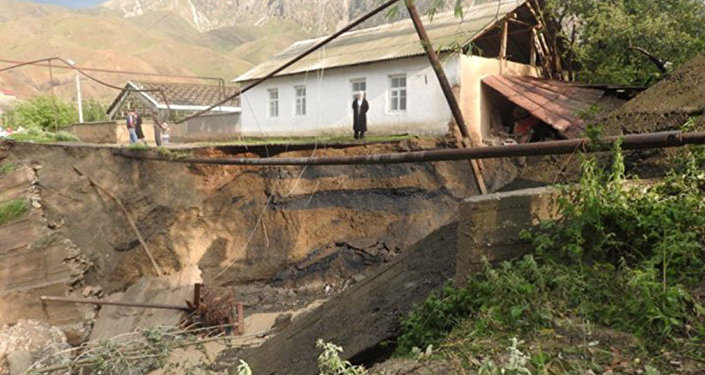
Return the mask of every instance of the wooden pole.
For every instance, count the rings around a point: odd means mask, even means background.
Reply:
[[[440,85],[463,139],[464,146],[475,146],[470,136],[460,108],[455,97],[453,90],[445,73],[440,60],[433,47],[413,0],[405,0],[405,4],[409,13],[427,56],[440,84]],[[481,194],[486,194],[487,190],[479,163],[475,160],[471,160],[471,164],[478,188]]]

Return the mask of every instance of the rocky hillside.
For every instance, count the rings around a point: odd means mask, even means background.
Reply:
[[[239,25],[204,33],[193,26],[177,13],[167,10],[156,10],[128,18],[104,9],[78,10],[14,0],[0,0],[0,59],[15,60],[31,60],[54,56],[73,59],[80,66],[159,73],[214,76],[229,80],[295,41],[310,36],[298,25],[286,20],[275,19],[252,26]],[[50,83],[48,68],[29,67],[0,73],[0,88],[12,89],[23,97],[53,92],[72,99],[75,94],[73,71],[54,69]],[[116,91],[85,81],[83,96],[109,102],[116,95]],[[120,86],[132,76],[99,73],[96,77]],[[8,63],[0,63],[0,67],[6,67]]]
[[[266,1],[256,0],[110,0],[103,4],[105,8],[117,11],[125,17],[133,17],[156,11],[170,11],[178,14],[199,30],[204,31],[244,24],[257,25],[272,19],[287,19],[301,25],[304,30],[314,33],[319,32],[328,32],[347,23],[378,5],[381,1],[375,0],[270,0]],[[387,22],[383,14],[370,22],[376,24]],[[430,1],[425,0],[417,2],[424,8]]]

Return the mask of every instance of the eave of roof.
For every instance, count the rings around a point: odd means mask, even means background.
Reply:
[[[340,37],[276,75],[283,76],[314,71],[358,65],[423,55],[424,51],[411,21],[406,20],[389,24],[350,32]],[[431,20],[425,16],[424,21],[429,37],[438,51],[447,52],[469,44],[502,19],[526,3],[526,0],[502,0],[474,6],[467,10],[462,19],[456,17],[452,11],[438,14]],[[245,82],[262,78],[322,40],[322,38],[297,42],[278,54],[235,79],[233,82]]]
[[[586,125],[584,120],[580,117],[580,113],[586,111],[603,97],[605,90],[585,87],[565,82],[524,77],[493,75],[483,79],[483,83],[497,91],[514,104],[528,111],[535,117],[556,129],[567,137],[574,138],[582,136]]]

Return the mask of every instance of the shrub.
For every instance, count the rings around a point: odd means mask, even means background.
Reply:
[[[688,288],[701,280],[705,272],[705,176],[701,149],[692,150],[663,182],[644,188],[626,188],[621,153],[617,150],[611,174],[600,171],[592,159],[584,161],[581,184],[566,189],[560,204],[562,219],[543,224],[534,231],[524,233],[523,237],[534,245],[537,254],[494,267],[487,263],[481,273],[475,275],[461,288],[446,286],[441,292],[432,295],[403,321],[397,349],[399,354],[408,355],[415,348],[438,344],[448,332],[460,323],[467,324],[468,340],[489,336],[498,331],[530,334],[556,325],[557,317],[589,321],[649,339],[647,345],[654,349],[661,344],[677,346],[680,352],[698,352],[705,343],[705,308],[689,293]]]
[[[78,117],[77,110],[74,104],[69,102],[64,101],[57,97],[49,95],[50,96],[37,96],[18,104],[13,110],[8,113],[8,125],[16,129],[20,127],[38,129],[47,131],[60,129],[78,121]]]
[[[4,203],[0,203],[0,225],[3,225],[16,219],[22,216],[28,211],[29,207],[27,201],[23,199],[16,199]]]

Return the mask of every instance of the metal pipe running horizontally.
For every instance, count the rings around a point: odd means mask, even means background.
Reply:
[[[193,310],[186,306],[145,303],[137,303],[115,302],[92,299],[79,299],[62,297],[42,296],[40,298],[41,302],[66,303],[91,304],[94,305],[105,305],[129,307],[146,308],[156,309],[177,310],[186,312],[190,312]]]
[[[133,159],[173,162],[191,164],[261,166],[300,166],[323,165],[357,165],[413,163],[501,158],[599,152],[610,151],[620,139],[622,150],[632,150],[666,148],[705,144],[705,132],[685,133],[674,131],[605,138],[595,141],[586,138],[582,139],[554,141],[515,145],[453,149],[445,149],[409,152],[334,157],[252,158],[203,158],[193,157],[173,158],[153,152],[120,150],[115,151],[116,155]]]

